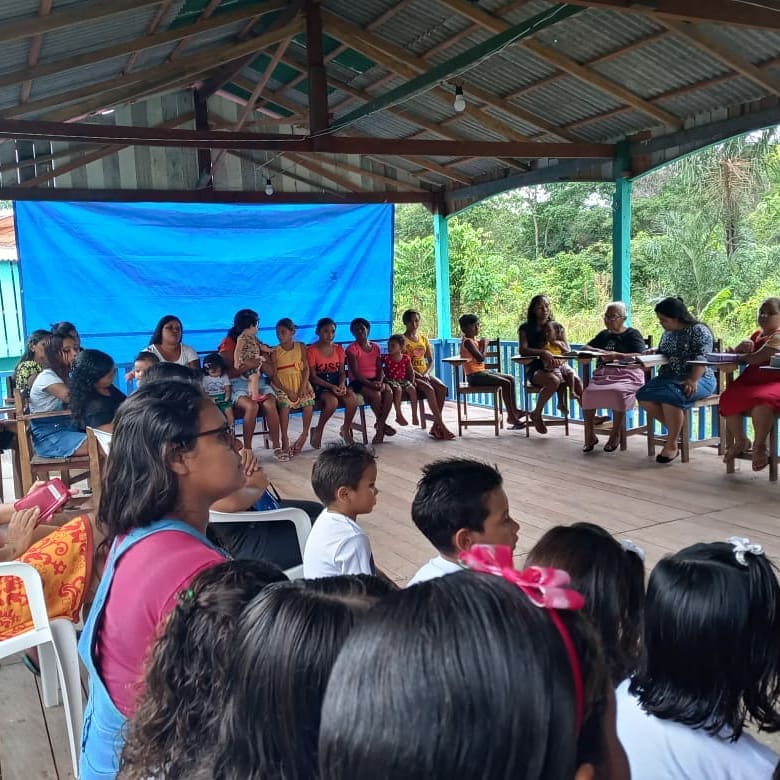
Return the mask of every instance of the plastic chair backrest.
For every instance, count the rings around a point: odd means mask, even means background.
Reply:
[[[309,517],[303,510],[293,507],[267,511],[250,511],[234,513],[228,513],[213,511],[209,512],[209,523],[238,523],[242,522],[255,523],[282,521],[292,522],[295,528],[300,554],[302,562],[306,541],[311,530],[311,521]],[[303,578],[303,563],[285,570],[285,574],[291,579]]]
[[[83,706],[75,627],[69,619],[59,618],[49,621],[41,579],[37,570],[27,563],[14,561],[0,563],[0,577],[13,576],[22,580],[33,622],[33,628],[23,633],[0,641],[0,659],[37,647],[41,677],[42,698],[46,707],[56,706],[58,702],[57,689],[61,690],[74,776],[78,778],[78,764],[83,718]]]

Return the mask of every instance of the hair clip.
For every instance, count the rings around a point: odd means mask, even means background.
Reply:
[[[624,551],[631,552],[637,555],[644,564],[645,558],[645,550],[629,539],[624,539],[619,541]]]
[[[190,588],[180,592],[178,595],[179,600],[183,603],[190,601],[194,601],[195,597],[194,589]]]
[[[727,538],[726,542],[732,545],[735,558],[740,565],[747,567],[748,565],[745,556],[746,552],[752,555],[764,555],[763,547],[759,544],[751,543],[749,539],[745,537],[734,537]]]
[[[511,548],[507,546],[478,544],[459,554],[459,561],[470,570],[501,577],[519,588],[533,604],[546,609],[560,635],[568,656],[574,682],[576,711],[576,728],[578,736],[582,725],[584,710],[584,687],[581,665],[569,631],[557,613],[557,609],[580,610],[586,601],[580,593],[569,588],[570,577],[567,572],[556,568],[532,566],[520,571],[514,568]]]

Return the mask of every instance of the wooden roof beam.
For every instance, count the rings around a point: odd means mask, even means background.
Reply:
[[[35,79],[103,61],[125,54],[131,54],[201,34],[249,18],[254,19],[285,4],[285,0],[268,0],[267,4],[261,0],[253,0],[251,4],[208,20],[190,25],[160,32],[111,46],[40,64],[13,72],[0,74],[0,88],[31,79]],[[265,8],[260,8],[261,2]]]
[[[364,105],[341,117],[330,125],[333,129],[346,126],[363,117],[426,92],[433,86],[461,73],[485,58],[507,46],[553,24],[579,12],[579,9],[567,6],[557,6],[557,12],[545,11],[517,25],[511,25],[499,19],[502,29],[486,40],[446,61],[434,66],[402,85],[376,98]],[[444,0],[448,5],[450,0]]]
[[[526,49],[560,69],[626,104],[630,105],[664,124],[677,129],[682,127],[682,120],[670,113],[654,105],[600,74],[585,67],[561,53],[534,40],[524,39],[521,44]],[[465,0],[438,0],[444,5],[481,25],[492,32],[506,31],[509,27],[507,22],[484,11]]]
[[[43,37],[39,32],[32,37],[28,54],[28,67],[32,67],[36,65],[39,60]],[[22,83],[20,94],[20,102],[23,103],[29,99],[32,85],[31,80],[27,80]],[[39,15],[42,17],[48,16],[51,12],[52,8],[52,0],[40,0]]]
[[[0,198],[19,200],[82,202],[92,202],[219,203],[224,204],[247,203],[259,204],[274,203],[304,204],[309,203],[423,203],[432,208],[440,199],[440,194],[434,191],[407,192],[395,191],[375,191],[356,193],[335,193],[320,184],[311,183],[322,192],[291,192],[277,191],[270,197],[259,191],[217,190],[127,189],[65,188],[56,187],[28,188],[13,186],[0,188]],[[292,175],[283,170],[280,175]]]
[[[707,54],[746,78],[771,94],[780,95],[780,80],[770,74],[764,72],[757,66],[712,38],[694,25],[662,19],[658,21],[671,31],[699,48]]]
[[[212,69],[218,65],[230,61],[251,51],[259,51],[301,31],[302,20],[296,20],[280,30],[257,36],[241,43],[232,43],[207,49],[195,55],[114,78],[6,109],[0,116],[11,118],[41,112],[48,108],[71,104],[82,98],[86,99],[48,117],[57,120],[81,116],[103,109],[109,105],[139,97],[139,85],[146,87],[149,82],[157,82],[157,86],[151,86],[153,90],[172,83],[180,83]]]
[[[584,7],[620,12],[641,14],[655,18],[662,17],[678,21],[716,23],[735,26],[766,29],[780,31],[780,9],[769,6],[778,4],[772,0],[763,0],[759,2],[733,2],[733,0],[655,0],[651,3],[628,0],[567,0],[567,3]]]
[[[92,0],[69,5],[61,10],[56,10],[47,16],[5,20],[0,28],[0,43],[12,41],[43,34],[75,25],[82,25],[94,20],[123,13],[158,4],[162,0]]]
[[[362,53],[385,68],[409,79],[430,69],[434,65],[427,60],[416,56],[405,49],[397,46],[329,12],[322,12],[328,34],[346,43],[352,48]],[[575,139],[546,120],[476,86],[464,78],[459,78],[470,98],[526,123],[544,130],[557,137],[573,141]],[[436,88],[430,91],[449,103],[452,99],[452,93],[441,88]],[[523,136],[519,132],[513,130],[513,137]],[[484,107],[477,110],[485,112]]]
[[[224,64],[214,72],[210,74],[201,87],[203,95],[208,97],[227,84],[234,78],[248,65],[256,58],[256,52],[250,52]],[[303,6],[303,0],[293,0],[285,6],[284,12],[274,19],[268,27],[259,34],[266,35],[279,30],[286,29],[298,16]]]
[[[0,118],[0,137],[29,140],[65,141],[90,143],[103,141],[148,146],[195,148],[199,147],[252,149],[282,152],[287,151],[319,153],[449,157],[515,157],[525,159],[554,158],[579,158],[612,159],[615,148],[614,144],[578,143],[547,143],[508,141],[504,142],[478,141],[401,140],[378,138],[345,138],[332,135],[292,138],[286,135],[264,135],[240,131],[233,133],[211,131],[167,130],[162,132],[151,128],[61,122],[27,121]]]
[[[173,0],[163,0],[152,19],[147,26],[145,37],[152,36],[157,30],[161,22],[173,3]],[[133,69],[141,51],[137,49],[131,52],[125,65],[121,72],[126,73]]]

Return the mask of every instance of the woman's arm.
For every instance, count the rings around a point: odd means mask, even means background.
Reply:
[[[525,330],[521,328],[518,332],[520,354],[525,357],[539,357],[542,361],[546,369],[551,369],[556,367],[558,363],[553,355],[545,349],[533,348],[529,346],[527,334]]]
[[[47,386],[43,391],[52,395],[66,403],[69,401],[69,390],[66,384],[61,382],[59,383],[54,383]]]
[[[306,352],[305,345],[299,341],[299,348],[302,352],[304,358],[302,362],[303,362],[302,373],[302,387],[304,387],[308,384],[310,384],[310,370],[308,362],[306,359]]]
[[[269,484],[267,476],[251,450],[245,449],[241,451],[242,463],[246,477],[245,485],[229,495],[222,498],[213,503],[210,508],[215,511],[232,513],[247,511],[256,503],[266,490]]]
[[[366,384],[374,380],[370,380],[363,375],[359,368],[357,357],[352,351],[348,350],[346,352],[346,358],[349,368],[350,376],[362,383]]]
[[[426,344],[425,353],[424,357],[426,362],[426,368],[424,372],[423,371],[423,376],[427,376],[432,372],[434,360],[433,355],[430,344],[430,343],[426,338]]]

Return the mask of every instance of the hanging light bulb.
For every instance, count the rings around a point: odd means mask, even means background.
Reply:
[[[453,104],[453,107],[456,112],[460,113],[464,111],[466,107],[466,102],[465,98],[463,94],[463,88],[461,85],[457,85],[455,89],[455,96]]]
[[[264,191],[267,196],[270,196],[274,194],[274,188],[270,178],[267,177]]]

